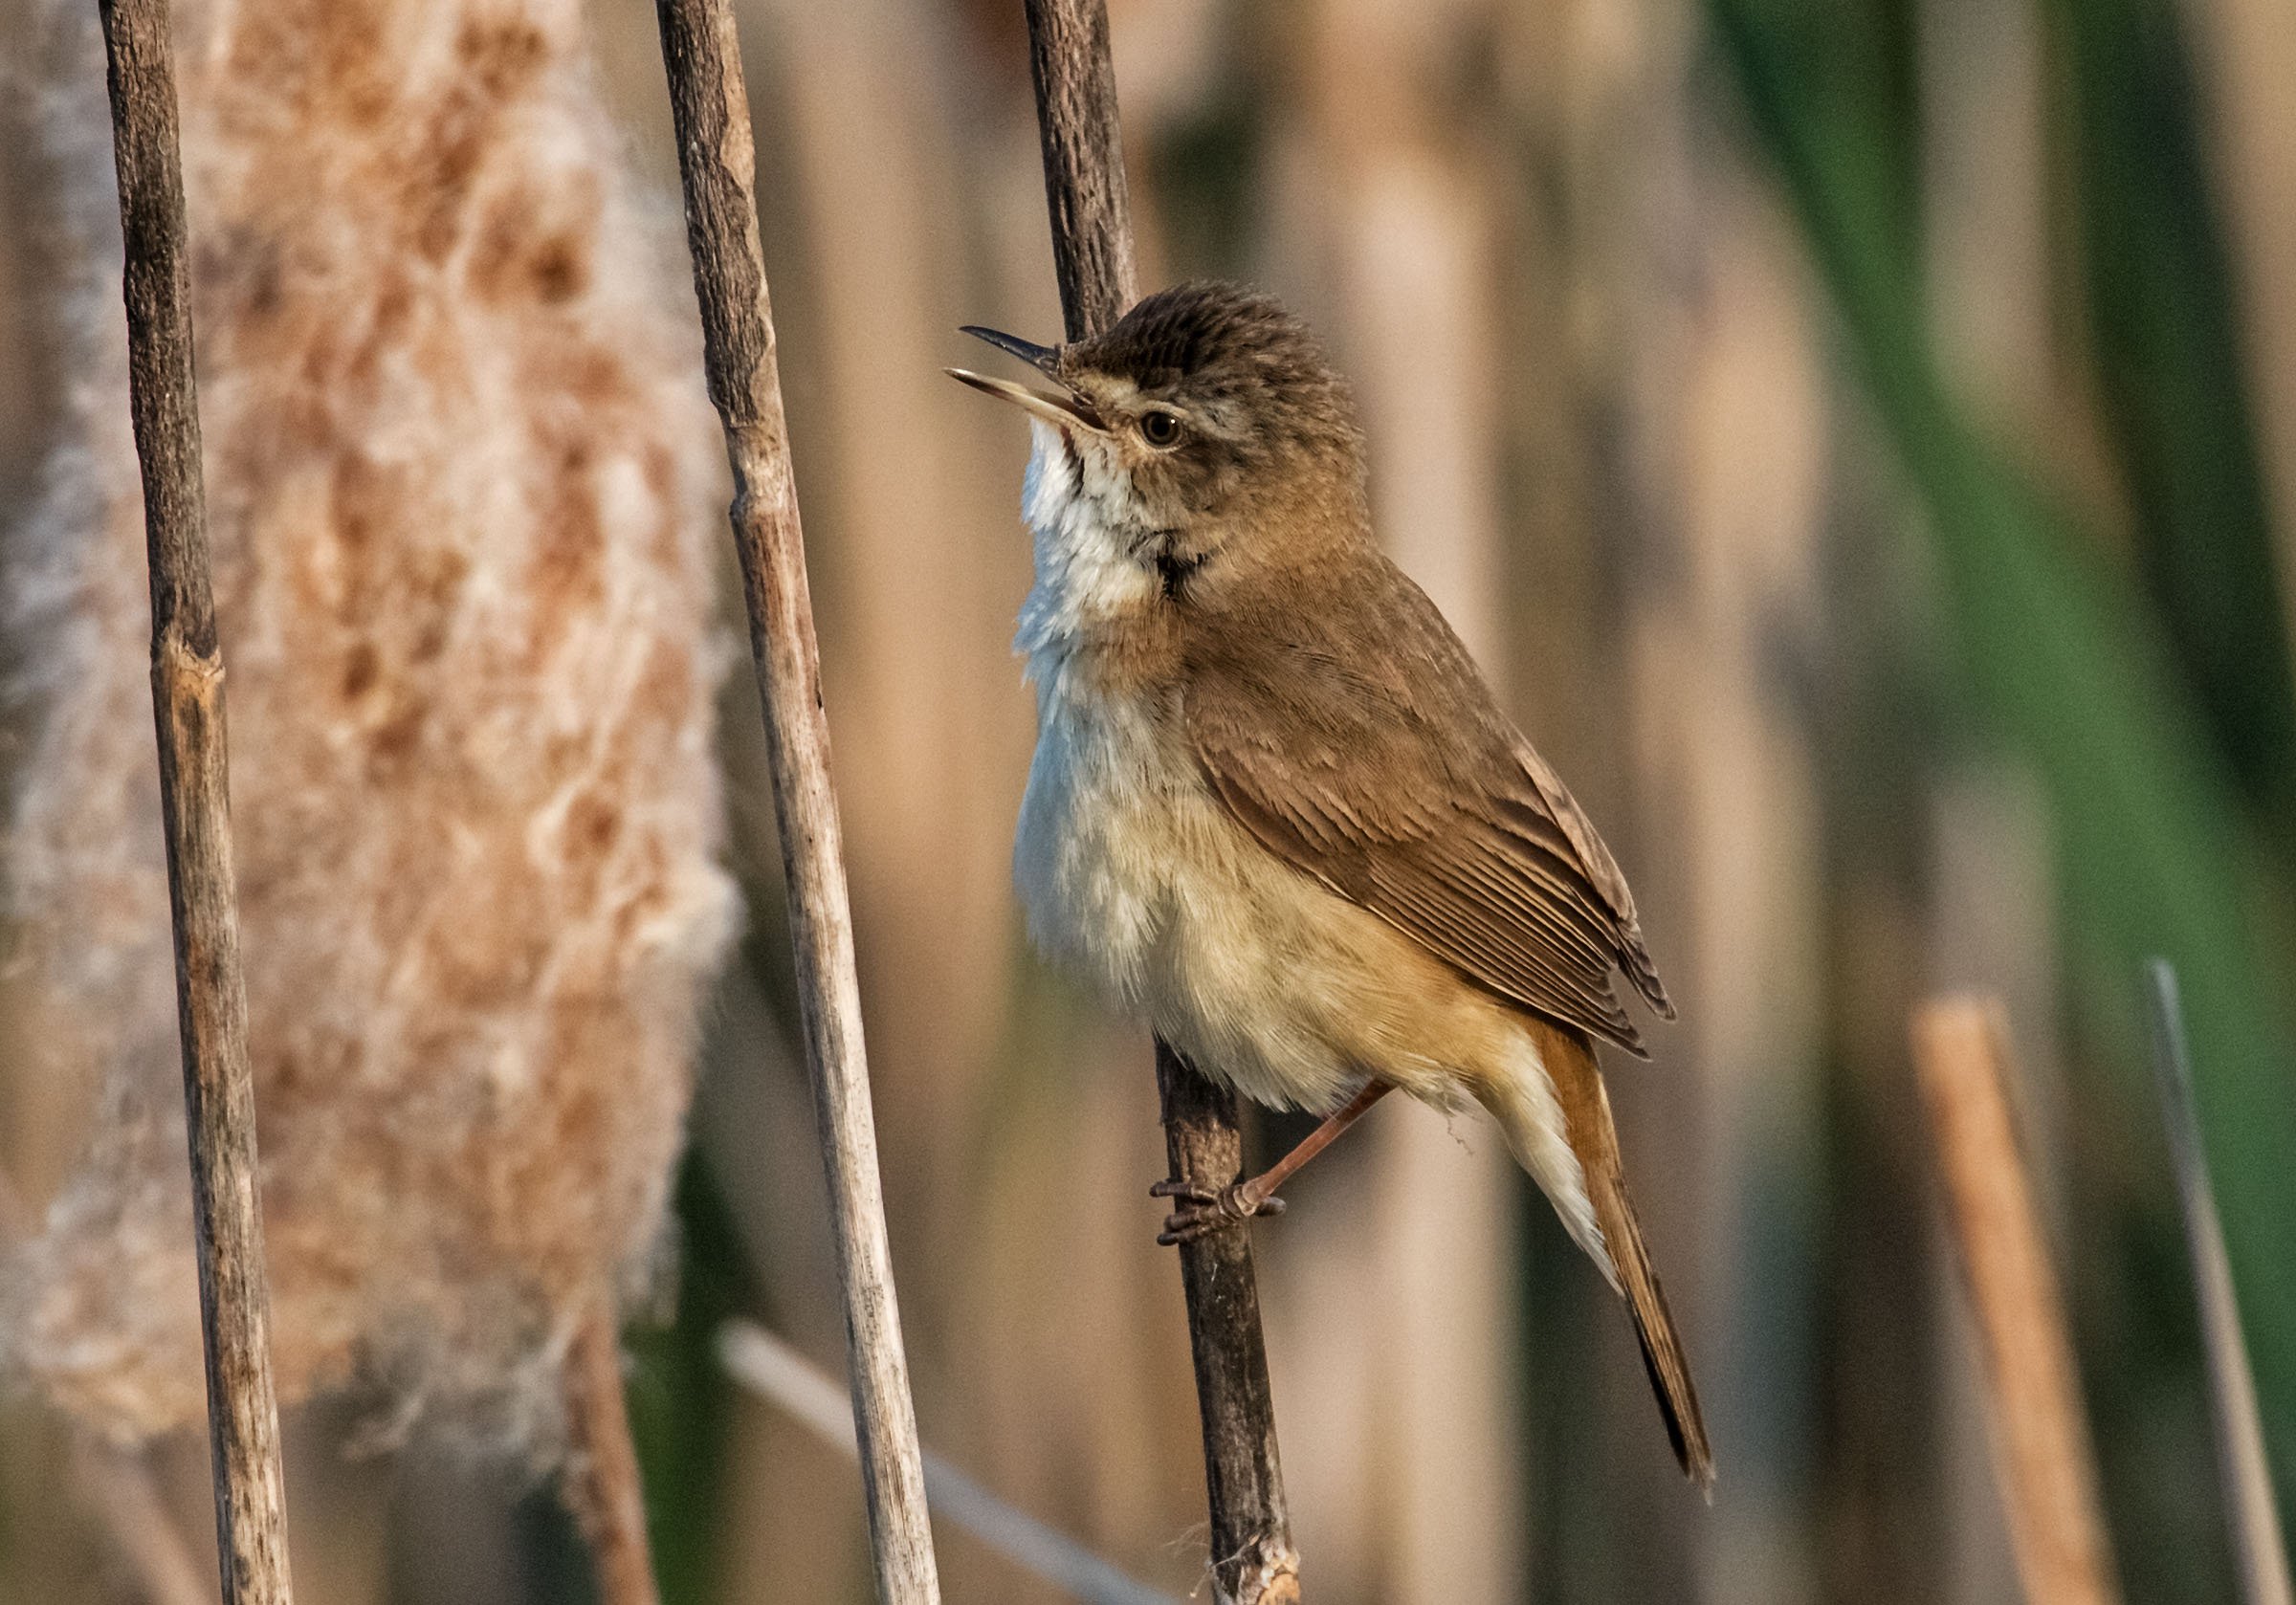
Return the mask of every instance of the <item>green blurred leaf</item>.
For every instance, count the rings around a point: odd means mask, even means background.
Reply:
[[[2296,824],[2296,683],[2291,682],[2270,521],[2243,369],[2230,268],[2201,146],[2198,106],[2172,0],[2059,0],[2056,10],[2070,90],[2067,121],[2095,365],[2136,517],[2144,574],[2175,655],[2246,796],[2284,839]]]
[[[626,1339],[634,1362],[628,1391],[632,1428],[642,1468],[654,1565],[663,1605],[700,1605],[711,1596],[733,1405],[734,1385],[717,1360],[716,1334],[730,1316],[756,1313],[757,1297],[732,1216],[706,1163],[690,1152],[681,1163],[674,1200],[681,1239],[675,1317],[669,1327],[638,1327]]]
[[[2144,955],[2166,954],[2184,977],[2206,1132],[2284,1489],[2296,1488],[2296,1190],[2288,1180],[2296,1135],[2290,1028],[2277,1002],[2286,977],[2266,951],[2256,913],[2279,870],[2255,838],[2228,756],[2209,737],[2224,728],[2195,707],[2158,625],[2134,588],[2109,570],[2065,511],[1955,409],[1931,359],[1909,244],[1872,194],[1889,129],[1840,87],[1809,82],[1814,54],[1797,34],[1811,15],[1799,0],[1711,0],[1710,15],[1759,143],[1777,169],[1836,306],[1848,354],[1928,515],[1970,679],[2003,730],[2032,757],[2052,801],[2081,1002],[2096,1018],[2133,1021],[2127,1000]],[[2142,1063],[2132,1041],[2124,1062]]]

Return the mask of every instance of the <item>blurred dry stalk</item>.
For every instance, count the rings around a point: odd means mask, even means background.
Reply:
[[[74,1445],[70,1470],[76,1497],[99,1517],[145,1597],[145,1605],[209,1605],[214,1596],[204,1569],[193,1557],[145,1464],[137,1456],[139,1452],[83,1438]]]
[[[853,1400],[881,1605],[933,1605],[939,1598],[917,1436],[892,1271],[864,1044],[858,978],[812,612],[759,231],[753,133],[730,0],[659,0],[657,11],[677,144],[710,395],[721,420],[736,493],[729,514],[741,572],[773,781],[796,967],[846,1324]]]
[[[1501,385],[1505,404],[1558,438],[1516,476],[1543,519],[1517,539],[1534,553],[1514,573],[1516,605],[1537,613],[1515,641],[1533,730],[1612,836],[1648,909],[1653,943],[1684,1019],[1654,1040],[1656,1065],[1623,1066],[1612,1084],[1627,1157],[1695,1351],[1711,1356],[1715,1435],[1733,1443],[1729,1487],[1711,1514],[1681,1501],[1672,1464],[1647,1449],[1631,1346],[1618,1346],[1599,1307],[1576,1398],[1539,1407],[1562,1442],[1534,1442],[1538,1506],[1571,1512],[1535,1562],[1534,1592],[1591,1587],[1620,1598],[1888,1597],[1871,1575],[1827,1589],[1798,1506],[1811,1485],[1810,1442],[1778,1436],[1775,1422],[1820,1416],[1815,1380],[1775,1362],[1805,1341],[1797,1296],[1751,1276],[1748,1218],[1815,1220],[1810,1173],[1823,1109],[1826,813],[1820,737],[1780,670],[1804,658],[1824,622],[1822,570],[1835,457],[1821,326],[1811,318],[1797,243],[1712,103],[1696,5],[1581,3],[1508,19],[1531,149],[1517,193],[1558,192],[1553,207],[1521,200],[1519,228],[1553,253],[1555,286],[1525,286],[1535,318]],[[1648,1511],[1631,1547],[1605,1543],[1606,1517],[1623,1503]],[[1864,1491],[1820,1476],[1829,1536]],[[1601,1502],[1575,1497],[1593,1459]]]
[[[2281,567],[2282,602],[2291,634],[2296,636],[2296,119],[2288,114],[2287,86],[2296,79],[2296,11],[2282,0],[2187,0],[2183,8],[2193,26],[2208,104],[2204,124],[2227,209],[2236,290],[2250,353],[2245,375],[2254,389],[2260,439]]]
[[[1320,0],[1300,10],[1299,80],[1286,128],[1292,178],[1322,200],[1302,236],[1330,299],[1326,319],[1356,389],[1370,440],[1374,521],[1384,547],[1440,605],[1492,683],[1506,686],[1516,631],[1507,628],[1499,378],[1502,349],[1497,136],[1480,86],[1459,81],[1501,19],[1488,0]],[[1487,1127],[1468,1139],[1418,1109],[1393,1109],[1355,1138],[1357,1171],[1321,1183],[1359,1191],[1287,1223],[1268,1258],[1295,1306],[1276,1325],[1287,1339],[1312,1349],[1317,1408],[1292,1426],[1303,1505],[1339,1532],[1340,1572],[1373,1575],[1396,1604],[1517,1597],[1523,1586],[1520,1333],[1511,1285],[1519,1263],[1518,1171]],[[1343,1390],[1358,1396],[1358,1420],[1326,1404]],[[1569,532],[1525,531],[1537,547]]]
[[[2059,366],[2049,316],[2046,121],[2041,14],[2027,0],[1924,0],[1918,11],[1921,108],[1922,193],[1927,212],[1924,266],[1933,341],[1949,375],[2011,439],[2044,438],[2051,398],[2047,389]]]
[[[1922,0],[1916,16],[1926,322],[1942,371],[1999,436],[2064,465],[2068,481],[2098,460],[2093,423],[2081,407],[2051,315],[2046,76],[2042,11],[2028,0]],[[2018,1023],[2054,1022],[2060,957],[2053,914],[2059,908],[2045,806],[2031,774],[2011,758],[1993,756],[1929,779],[1932,868],[1924,971],[1933,988],[1987,987]],[[1976,1353],[1960,1337],[1968,1311],[1944,1255],[1932,1256],[1937,1477],[1944,1505],[1937,1586],[1942,1597],[1971,1605],[2009,1597],[2016,1589],[2016,1562],[1990,1473],[1985,1376]],[[2020,1066],[2030,1121],[2023,1127],[2046,1218],[2063,1188],[2063,1072],[2046,1035],[2034,1034]]]
[[[837,710],[840,806],[865,970],[902,978],[868,997],[872,1075],[892,1214],[898,1224],[913,1306],[972,1223],[956,1200],[976,1197],[960,1133],[996,1094],[987,1084],[1011,1000],[1008,965],[984,961],[980,938],[1009,920],[1008,850],[1017,778],[1027,770],[1029,712],[1004,650],[1027,565],[1027,541],[1016,535],[1010,473],[979,446],[990,425],[960,405],[928,354],[982,313],[965,265],[981,211],[967,138],[981,97],[968,94],[960,17],[913,0],[747,0],[740,21],[769,65],[755,106],[786,187],[772,267],[782,319],[806,336],[784,381],[803,400],[792,429],[806,474],[806,516],[828,693]]]
[[[2197,1297],[2216,1426],[2216,1440],[2229,1527],[2245,1605],[2292,1605],[2291,1581],[2241,1316],[2200,1130],[2176,975],[2167,960],[2153,959],[2147,967],[2147,986],[2152,1013],[2153,1062]]]
[[[84,1434],[74,1442],[69,1474],[75,1498],[104,1527],[106,1534],[129,1566],[149,1605],[207,1605],[211,1596],[201,1566],[192,1556],[138,1451],[106,1445]],[[9,1174],[0,1170],[0,1253],[16,1248],[33,1228],[33,1216]]]
[[[589,1546],[602,1605],[654,1605],[659,1598],[651,1552],[641,1475],[629,1424],[616,1310],[611,1301],[601,1298],[576,1329],[565,1364],[567,1435],[566,1498]]]
[[[392,1432],[423,1414],[548,1455],[560,1441],[562,1361],[590,1310],[649,1282],[688,1093],[696,997],[730,927],[710,737],[716,646],[706,530],[715,475],[689,348],[664,313],[648,222],[630,203],[587,84],[574,0],[289,0],[254,9],[192,0],[177,18],[218,613],[231,660],[240,882],[281,1397],[351,1382],[381,1390]],[[72,1412],[123,1435],[161,1431],[196,1412],[200,1392],[172,1062],[155,777],[127,650],[144,617],[129,559],[139,512],[120,398],[124,380],[95,138],[83,110],[98,58],[84,8],[55,0],[31,33],[63,221],[57,316],[82,381],[36,517],[13,540],[11,625],[34,646],[23,693],[42,718],[11,822],[11,908],[32,926],[51,1074],[100,1066],[106,1088],[88,1154],[0,1297],[11,1353]]]
[[[1765,193],[1713,141],[1674,73],[1688,73],[1687,36],[1653,42],[1651,128],[1636,138],[1647,212],[1635,263],[1612,261],[1645,307],[1640,325],[1620,327],[1623,451],[1609,510],[1648,544],[1628,571],[1624,667],[1641,840],[1655,860],[1653,905],[1676,911],[1659,952],[1683,995],[1685,1023],[1654,1067],[1626,1066],[1622,1117],[1647,1147],[1651,1210],[1671,1210],[1690,1324],[1727,1374],[1785,1336],[1773,1291],[1744,1277],[1741,1212],[1791,1194],[1819,1119],[1822,889],[1824,809],[1814,733],[1777,686],[1779,661],[1817,630],[1829,440],[1821,341],[1805,311],[1792,243]],[[1779,1404],[1729,1392],[1716,1411],[1755,1441],[1712,1526],[1669,1503],[1671,1562],[1723,1594],[1806,1587],[1808,1558],[1788,1528],[1789,1454],[1752,1424]],[[1665,1470],[1645,1459],[1634,1470],[1638,1483]]]
[[[2110,1605],[2119,1598],[2099,1506],[2094,1462],[2064,1311],[2013,1120],[2000,1009],[1986,1000],[1959,998],[1933,1000],[1917,1011],[1911,1026],[1914,1056],[1935,1140],[1947,1214],[1971,1295],[1986,1363],[1997,1465],[2025,1594],[2032,1605]]]
[[[1302,1594],[1285,1501],[1249,1232],[1239,1228],[1179,1245],[1202,1423],[1210,1524],[1208,1569],[1220,1605],[1296,1605]],[[1029,46],[1056,271],[1068,341],[1105,333],[1138,297],[1105,0],[1027,0]],[[1234,1100],[1159,1039],[1156,1045],[1158,1082],[1171,1178],[1220,1188],[1241,1177],[1244,1154]]]
[[[928,1495],[936,1517],[964,1529],[1030,1574],[1045,1579],[1084,1605],[1178,1605],[1173,1599],[1139,1583],[1067,1536],[1008,1504],[927,1446],[921,1452]],[[857,1458],[858,1449],[844,1391],[809,1364],[791,1345],[752,1323],[737,1320],[718,1330],[716,1344],[721,1365],[749,1390],[769,1400],[849,1457]]]
[[[104,0],[100,3],[121,219],[131,416],[142,482],[151,604],[150,665],[170,901],[219,1564],[226,1605],[287,1605],[291,1599],[283,1461],[272,1371],[254,1103],[247,1043],[247,1000],[240,961],[230,799],[224,667],[215,615],[206,518],[177,102],[166,0]]]

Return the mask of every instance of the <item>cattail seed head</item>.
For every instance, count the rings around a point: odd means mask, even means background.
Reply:
[[[531,1404],[601,1282],[628,1289],[658,1242],[686,1105],[698,1000],[732,924],[712,741],[712,693],[726,657],[712,607],[719,461],[665,230],[634,205],[586,74],[576,1],[206,0],[178,8],[177,41],[209,512],[228,678],[233,815],[278,1381],[284,1398],[349,1382],[381,1383],[398,1408]],[[45,21],[55,46],[43,128],[61,178],[67,256],[58,300],[78,381],[39,507],[9,549],[19,691],[37,720],[8,826],[4,869],[38,980],[51,1070],[93,1066],[104,1089],[86,1158],[0,1286],[0,1342],[55,1400],[106,1427],[142,1434],[195,1418],[204,1397],[150,699],[141,502],[127,424],[117,226],[93,9],[56,2]]]

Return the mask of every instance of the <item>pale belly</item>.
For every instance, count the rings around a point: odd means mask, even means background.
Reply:
[[[1503,1013],[1463,987],[1420,947],[1268,852],[1227,817],[1184,755],[1168,751],[1145,716],[1091,717],[1049,700],[1016,838],[1015,873],[1034,940],[1048,955],[1088,978],[1116,1005],[1145,1020],[1207,1072],[1265,1105],[1330,1110],[1374,1074],[1447,1108],[1508,1030]]]

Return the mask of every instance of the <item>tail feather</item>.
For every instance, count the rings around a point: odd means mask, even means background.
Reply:
[[[1647,1373],[1676,1457],[1688,1476],[1711,1498],[1715,1470],[1689,1367],[1627,1192],[1612,1113],[1590,1039],[1578,1031],[1534,1020],[1530,1022],[1564,1124],[1564,1135],[1581,1169],[1587,1199],[1602,1241],[1597,1258],[1629,1308]]]

